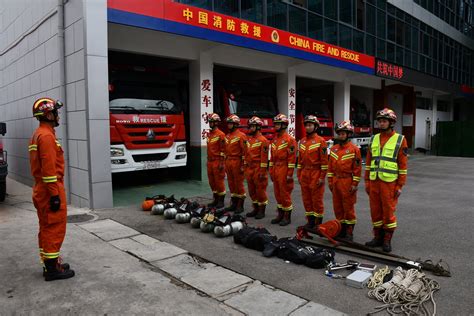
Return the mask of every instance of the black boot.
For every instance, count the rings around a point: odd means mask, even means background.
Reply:
[[[278,224],[282,221],[283,217],[283,212],[281,208],[277,208],[277,217],[271,220],[271,224]]]
[[[264,203],[263,205],[259,205],[258,208],[258,212],[255,217],[255,219],[263,219],[265,216],[266,205]]]
[[[215,208],[220,209],[224,207],[225,194],[221,195],[218,195],[217,198],[217,203],[215,207]]]
[[[252,203],[253,209],[252,211],[247,213],[246,216],[247,217],[255,217],[257,215],[258,211],[258,203]]]
[[[342,238],[342,239],[346,237],[347,224],[343,223],[341,223],[341,230],[337,237],[338,238]]]
[[[62,263],[60,264],[62,269],[67,270],[71,269],[70,268],[70,265],[67,263]],[[43,277],[47,276],[46,275],[46,268],[47,267],[43,266]],[[59,263],[60,262],[62,261],[58,259]]]
[[[316,227],[322,224],[323,221],[323,217],[316,217],[315,220],[315,225]]]
[[[353,236],[354,224],[346,224],[345,237],[343,237],[344,240],[353,242]]]
[[[316,225],[315,223],[316,217],[314,216],[306,216],[307,222],[305,226],[303,227],[306,229],[310,230],[314,230]]]
[[[237,198],[235,197],[231,197],[231,205],[229,207],[225,208],[225,211],[228,212],[234,212],[236,208],[237,204]]]
[[[45,281],[50,281],[63,279],[67,279],[73,277],[74,277],[75,273],[74,270],[68,269],[63,269],[63,268],[56,257],[55,259],[48,259],[44,261],[44,262],[46,269],[45,277]]]
[[[213,202],[212,202],[208,204],[207,205],[207,206],[212,208],[215,207],[216,207],[217,203],[217,201],[218,197],[216,193],[213,193]]]
[[[393,231],[384,231],[384,235],[382,249],[383,251],[388,253],[392,251],[391,242],[391,240],[393,236]]]
[[[371,247],[379,247],[383,245],[384,235],[384,231],[380,227],[378,228],[373,228],[373,234],[374,236],[372,240],[368,242],[365,243],[366,246]]]
[[[284,211],[283,214],[284,212],[283,218],[280,222],[279,225],[282,226],[286,226],[290,224],[291,222],[291,212],[293,211]]]
[[[237,198],[235,211],[233,212],[236,214],[240,214],[244,212],[244,200],[246,199],[242,198]]]

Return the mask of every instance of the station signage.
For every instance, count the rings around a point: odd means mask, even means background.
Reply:
[[[403,80],[405,74],[405,70],[404,67],[398,65],[392,64],[382,60],[377,59],[375,65],[375,74],[378,76],[391,79],[398,80]]]
[[[374,74],[375,61],[374,57],[299,35],[249,21],[168,0],[108,0],[108,22],[129,25],[219,42],[276,54],[283,55],[356,71],[370,74]]]

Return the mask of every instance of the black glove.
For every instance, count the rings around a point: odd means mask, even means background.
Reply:
[[[55,212],[59,210],[61,201],[60,200],[59,196],[52,196],[50,199],[50,207],[51,211]]]

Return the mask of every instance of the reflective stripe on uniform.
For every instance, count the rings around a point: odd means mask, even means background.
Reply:
[[[385,225],[385,227],[391,229],[392,228],[396,228],[397,226],[397,222],[393,222],[395,223],[392,223]]]
[[[353,181],[359,182],[361,179],[360,177],[354,176],[353,177]]]
[[[288,164],[288,168],[295,168],[295,164],[290,164],[292,163]]]
[[[348,154],[341,157],[341,160],[345,160],[353,158],[355,158],[355,153],[350,153],[352,154]]]
[[[321,170],[328,170],[328,165],[321,165]]]
[[[336,160],[340,159],[339,158],[336,153],[335,154],[332,150],[330,153],[330,156],[334,158]]]
[[[334,173],[327,173],[327,177],[333,177],[334,175]]]
[[[28,148],[29,151],[37,151],[37,145],[35,144],[31,144],[33,145],[29,145]]]
[[[313,150],[312,149],[320,147],[322,145],[319,143],[315,144],[309,146],[309,150]]]
[[[383,225],[383,221],[376,221],[378,222],[373,222],[373,226],[376,227],[381,227]]]
[[[57,182],[57,176],[48,176],[46,177],[42,177],[43,182],[46,183],[50,183]]]
[[[284,148],[288,147],[288,143],[284,143],[286,144],[283,144],[279,146],[278,145],[278,150],[284,149]]]

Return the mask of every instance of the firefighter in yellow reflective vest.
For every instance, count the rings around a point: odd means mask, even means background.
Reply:
[[[386,108],[377,112],[376,117],[381,133],[377,134],[372,137],[370,142],[366,160],[365,184],[367,193],[369,196],[374,238],[365,244],[370,247],[375,247],[382,246],[383,251],[388,252],[392,252],[391,241],[394,232],[397,226],[397,220],[395,214],[396,208],[401,191],[406,182],[407,171],[408,149],[406,140],[404,136],[397,133],[393,130],[397,119],[395,112],[390,109]]]

